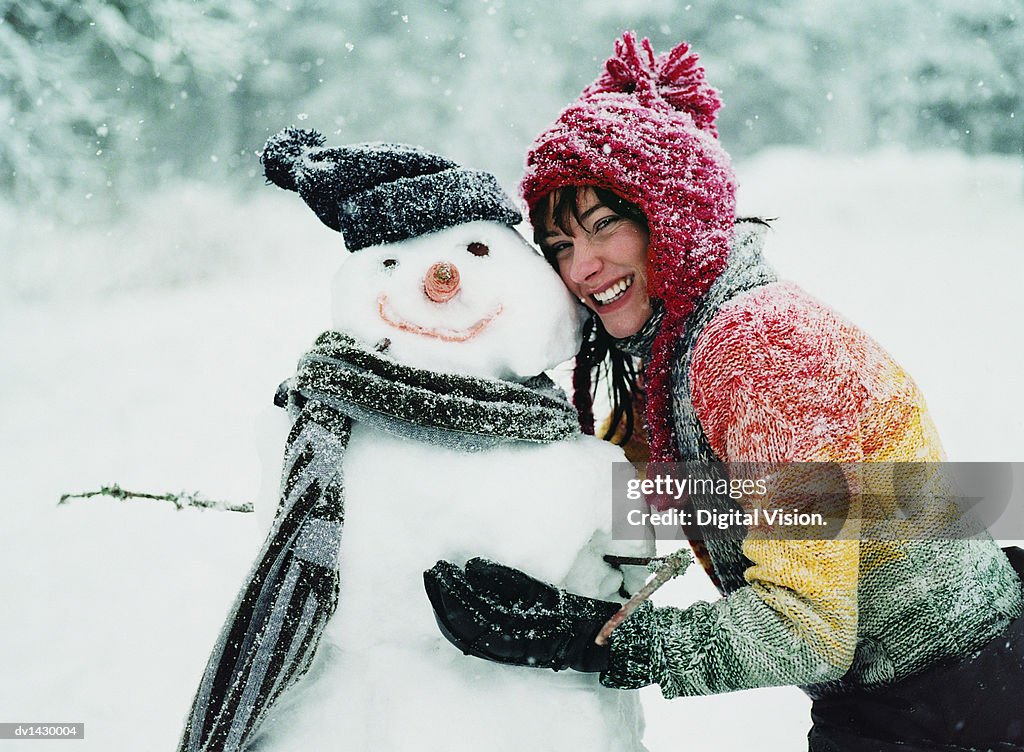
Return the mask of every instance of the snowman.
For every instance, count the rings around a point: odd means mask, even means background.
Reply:
[[[288,415],[279,502],[265,544],[212,652],[179,750],[425,750],[642,750],[643,722],[637,694],[601,689],[596,675],[497,665],[465,656],[441,636],[423,589],[423,572],[440,559],[460,561],[481,554],[588,597],[620,601],[644,573],[608,564],[608,557],[649,557],[653,542],[612,540],[612,462],[626,462],[620,448],[580,433],[575,412],[543,371],[573,356],[579,347],[579,309],[545,261],[511,228],[522,218],[491,174],[471,171],[416,147],[370,143],[328,149],[317,132],[287,129],[268,141],[262,159],[269,180],[299,193],[324,223],[342,233],[350,254],[333,281],[332,330],[319,337],[279,396]]]

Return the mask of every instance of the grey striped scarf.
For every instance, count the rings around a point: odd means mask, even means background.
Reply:
[[[508,441],[554,442],[579,433],[575,410],[546,376],[538,376],[524,384],[435,373],[406,367],[366,349],[341,332],[325,332],[303,358],[288,391],[288,407],[296,417],[286,444],[282,475],[282,491],[276,518],[248,579],[231,610],[210,657],[198,689],[178,748],[179,752],[242,750],[278,696],[308,671],[326,623],[338,606],[338,557],[344,514],[344,488],[340,464],[355,421],[367,422],[386,431],[445,446],[475,451]]]

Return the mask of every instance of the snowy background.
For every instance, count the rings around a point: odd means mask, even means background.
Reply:
[[[143,491],[199,490],[207,496],[240,503],[257,495],[262,471],[255,428],[275,389],[329,319],[328,283],[343,247],[295,196],[262,185],[253,153],[270,133],[293,122],[323,129],[332,141],[390,139],[414,141],[495,173],[513,190],[528,141],[594,75],[620,29],[634,27],[663,50],[684,36],[694,40],[724,98],[721,139],[737,158],[743,212],[778,217],[766,252],[779,269],[872,333],[917,378],[953,460],[1024,461],[1024,356],[1017,325],[1024,319],[1024,180],[1020,99],[1024,74],[1020,2],[931,3],[861,3],[855,13],[836,3],[620,3],[574,9],[464,0],[403,9],[390,3],[361,3],[358,11],[311,3],[162,1],[143,4],[27,2],[4,6],[0,33],[0,113],[9,125],[0,136],[0,437],[5,467],[0,476],[0,722],[85,721],[89,750],[171,749],[212,641],[259,542],[254,515],[173,510],[168,503],[82,500],[57,508],[59,494],[112,483]],[[808,702],[793,688],[667,702],[645,690],[649,749],[800,749],[806,732]],[[715,596],[709,582],[693,571],[661,599],[680,604]]]

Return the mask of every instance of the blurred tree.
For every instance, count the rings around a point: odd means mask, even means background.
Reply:
[[[1024,155],[1024,129],[1020,121],[1024,100],[1024,9],[1018,0],[977,0],[968,4],[952,0],[915,0],[896,9],[881,0],[871,0],[873,17],[885,20],[877,25],[880,33],[863,35],[867,45],[861,63],[865,105],[874,129],[874,142],[898,142],[927,147],[954,147],[971,153],[988,152]]]
[[[719,118],[719,131],[726,148],[736,155],[749,154],[769,144],[801,144],[815,141],[819,115],[826,88],[822,68],[817,76],[807,75],[814,67],[815,44],[820,33],[811,23],[803,0],[741,0],[725,3],[708,0],[695,0],[684,5],[685,30],[683,35],[700,54],[710,81],[722,93],[724,105]]]
[[[1024,8],[1018,0],[976,0],[971,3],[945,3],[946,8],[935,11],[935,44],[930,45],[918,61],[913,72],[910,101],[918,110],[916,138],[922,142],[953,143],[969,153],[994,152],[1024,154],[1024,33]]]
[[[724,145],[738,157],[776,143],[855,151],[887,142],[1020,154],[1024,129],[1019,127],[1024,86],[1024,41],[1019,0],[929,0],[841,2],[834,0],[631,0],[554,3],[536,0],[441,0],[416,4],[385,0],[339,3],[321,0],[0,0],[0,115],[9,127],[0,138],[0,193],[57,207],[63,194],[113,202],[166,178],[184,175],[223,180],[240,187],[260,182],[255,153],[267,137],[288,124],[318,128],[334,141],[397,140],[419,143],[473,166],[490,169],[510,188],[516,183],[529,140],[596,76],[614,41],[624,29],[634,29],[660,52],[685,39],[692,43],[725,102],[718,124]]]
[[[71,189],[87,196],[110,191],[115,195],[153,181],[154,177],[195,167],[196,154],[215,155],[218,149],[234,149],[232,95],[259,51],[258,41],[247,33],[255,12],[253,0],[20,0],[0,2],[0,115],[10,128],[0,143],[0,187],[17,198],[54,202],[63,191]],[[129,186],[117,183],[130,174],[136,176]],[[192,148],[177,148],[187,142]]]

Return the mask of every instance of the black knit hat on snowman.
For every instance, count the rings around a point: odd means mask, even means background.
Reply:
[[[399,241],[477,220],[490,220],[513,226],[522,220],[521,214],[491,173],[464,169],[450,160],[412,145],[387,143],[366,143],[326,148],[324,136],[313,130],[286,128],[268,140],[260,156],[268,180],[284,189],[297,191],[325,225],[342,233],[347,250],[354,251],[370,246]]]

